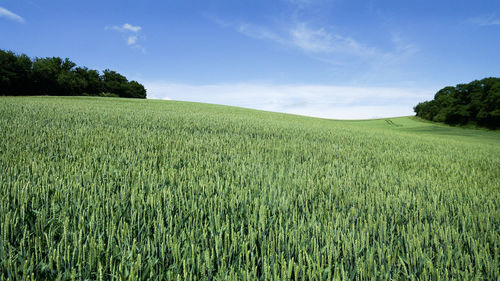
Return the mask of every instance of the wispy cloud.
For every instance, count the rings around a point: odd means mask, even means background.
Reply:
[[[301,22],[290,28],[289,32],[291,36],[291,42],[296,46],[304,51],[319,54],[325,54],[340,53],[349,54],[357,56],[370,56],[379,55],[379,51],[372,47],[365,46],[354,39],[349,37],[345,37],[328,31],[324,28],[311,28],[308,24]]]
[[[291,38],[293,43],[300,48],[306,51],[314,53],[330,53],[335,50],[332,44],[333,39],[331,34],[326,33],[323,29],[313,30],[309,29],[305,24],[300,24],[290,30]]]
[[[315,54],[349,53],[354,55],[367,56],[378,54],[375,48],[371,48],[362,44],[351,38],[342,36],[328,31],[324,28],[312,28],[309,24],[302,22],[298,22],[291,24],[284,28],[274,30],[268,27],[247,23],[231,23],[218,20],[215,22],[222,26],[232,28],[236,31],[245,35],[256,39],[272,41],[281,44],[291,46],[306,53]]]
[[[419,51],[416,44],[407,42],[404,37],[400,35],[391,37],[390,30],[385,38],[386,42],[378,38],[379,44],[367,42],[360,38],[342,32],[331,22],[327,25],[323,19],[325,15],[318,16],[318,20],[310,15],[321,14],[321,9],[330,6],[327,0],[285,0],[290,5],[290,9],[277,16],[271,16],[266,24],[256,24],[249,21],[234,21],[222,19],[215,15],[205,15],[210,19],[224,28],[230,28],[246,36],[260,40],[264,40],[276,43],[301,52],[311,58],[328,64],[335,68],[343,66],[354,66],[365,69],[372,69],[376,67],[399,64]]]
[[[434,91],[408,88],[356,87],[350,87],[326,85],[287,85],[244,83],[232,84],[195,85],[159,82],[145,83],[150,98],[161,99],[190,101],[229,105],[278,112],[289,113],[323,118],[344,119],[363,119],[368,118],[413,115],[412,107],[422,100],[431,98]]]
[[[139,34],[143,27],[139,26],[135,26],[128,23],[126,23],[120,26],[115,25],[113,26],[106,26],[105,29],[107,30],[111,30],[116,31],[122,33],[124,33],[126,37],[125,37],[127,44],[128,45],[135,49],[141,50],[144,54],[145,50],[142,46],[138,44],[138,40],[140,39]]]
[[[246,23],[242,23],[232,26],[239,32],[247,36],[257,39],[265,40],[269,40],[284,44],[286,44],[287,40],[276,33],[265,27],[250,24]]]
[[[136,44],[138,37],[136,35],[132,35],[128,37],[127,42],[128,45],[132,45]]]
[[[0,7],[0,18],[4,18],[21,23],[23,23],[25,22],[24,18],[2,7]]]
[[[112,30],[122,32],[132,32],[136,33],[140,31],[141,31],[142,27],[140,26],[135,26],[128,23],[126,23],[120,26],[115,25],[113,26],[107,26],[106,29],[108,30]]]
[[[127,23],[126,23],[121,27],[125,30],[128,30],[134,32],[139,32],[142,28],[139,26],[134,26]]]
[[[306,22],[297,20],[293,20],[279,26],[266,26],[253,24],[246,22],[230,22],[211,16],[210,18],[216,23],[223,27],[232,29],[246,36],[260,40],[265,40],[296,49],[314,59],[320,61],[337,66],[348,64],[361,64],[370,67],[377,67],[383,65],[388,65],[398,63],[416,53],[418,49],[416,45],[405,41],[400,35],[393,35],[391,41],[392,49],[388,50],[384,50],[365,44],[354,38],[336,33],[331,27],[319,26]]]
[[[480,26],[487,26],[500,25],[500,18],[496,18],[496,16],[495,14],[491,14],[491,15],[484,16],[472,18],[471,17],[468,21],[473,24]]]

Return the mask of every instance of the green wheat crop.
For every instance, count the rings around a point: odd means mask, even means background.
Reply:
[[[108,98],[0,97],[0,280],[500,280],[500,135],[496,132],[443,127],[408,118],[355,122],[334,121],[205,104],[143,100],[127,100]]]

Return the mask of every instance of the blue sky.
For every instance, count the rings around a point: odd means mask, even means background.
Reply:
[[[148,90],[148,97],[224,104],[329,118],[365,118],[410,115],[416,103],[430,98],[442,87],[492,76],[500,77],[500,0],[475,1],[445,0],[436,1],[420,0],[391,1],[325,0],[230,1],[210,0],[163,1],[153,0],[134,1],[0,0],[0,48],[39,57],[52,56],[68,57],[80,65],[99,70],[110,68],[144,84]]]

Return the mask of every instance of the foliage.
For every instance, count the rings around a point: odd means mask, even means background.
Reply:
[[[437,134],[432,132],[437,125],[407,118],[358,122],[343,122],[220,106],[166,101],[81,97],[0,97],[0,280],[472,280],[497,280],[500,276],[500,140],[498,132],[445,127]]]
[[[100,96],[100,93],[105,92],[111,93],[115,96],[133,98],[146,98],[146,91],[143,85],[135,81],[128,81],[125,77],[114,71],[108,70],[104,70],[102,77],[97,70],[91,70],[85,67],[76,67],[76,64],[67,58],[64,60],[58,57],[36,58],[32,60],[25,55],[17,55],[12,52],[0,50],[0,95],[45,95],[74,96],[85,95]]]
[[[454,87],[446,87],[442,89],[435,94],[434,100],[420,103],[413,108],[417,116],[431,121],[442,122],[453,125],[462,125],[470,123],[491,128],[496,128],[500,127],[500,78],[486,78],[480,81],[476,80],[468,84],[459,84]]]

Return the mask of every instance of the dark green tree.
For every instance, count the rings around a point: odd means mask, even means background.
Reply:
[[[0,95],[96,95],[115,96],[133,98],[146,98],[146,90],[143,85],[135,81],[128,82],[127,78],[117,72],[108,69],[104,71],[102,75],[96,70],[90,70],[85,67],[77,67],[76,64],[67,58],[65,59],[58,57],[36,58],[32,60],[26,55],[17,55],[13,52],[0,50]]]
[[[13,52],[0,50],[0,94],[5,95],[26,95],[31,93],[31,82],[30,77],[32,65],[31,59],[25,55],[16,56]]]
[[[467,84],[459,84],[454,87],[445,87],[436,93],[433,100],[420,103],[413,108],[417,116],[428,120],[455,125],[474,124],[491,128],[500,128],[500,78],[485,78],[485,79],[473,81]]]
[[[85,67],[77,67],[75,70],[75,75],[78,82],[80,88],[80,92],[87,95],[99,95],[103,90],[103,83],[102,79],[97,70],[90,70]]]
[[[128,95],[131,93],[128,90],[128,82],[126,78],[122,75],[114,71],[107,69],[103,71],[103,86],[104,92],[117,94],[118,96],[123,97],[133,97]]]
[[[137,98],[146,98],[146,90],[143,85],[139,83],[136,81],[130,81],[129,84],[129,89],[130,93],[128,94],[132,97]]]

